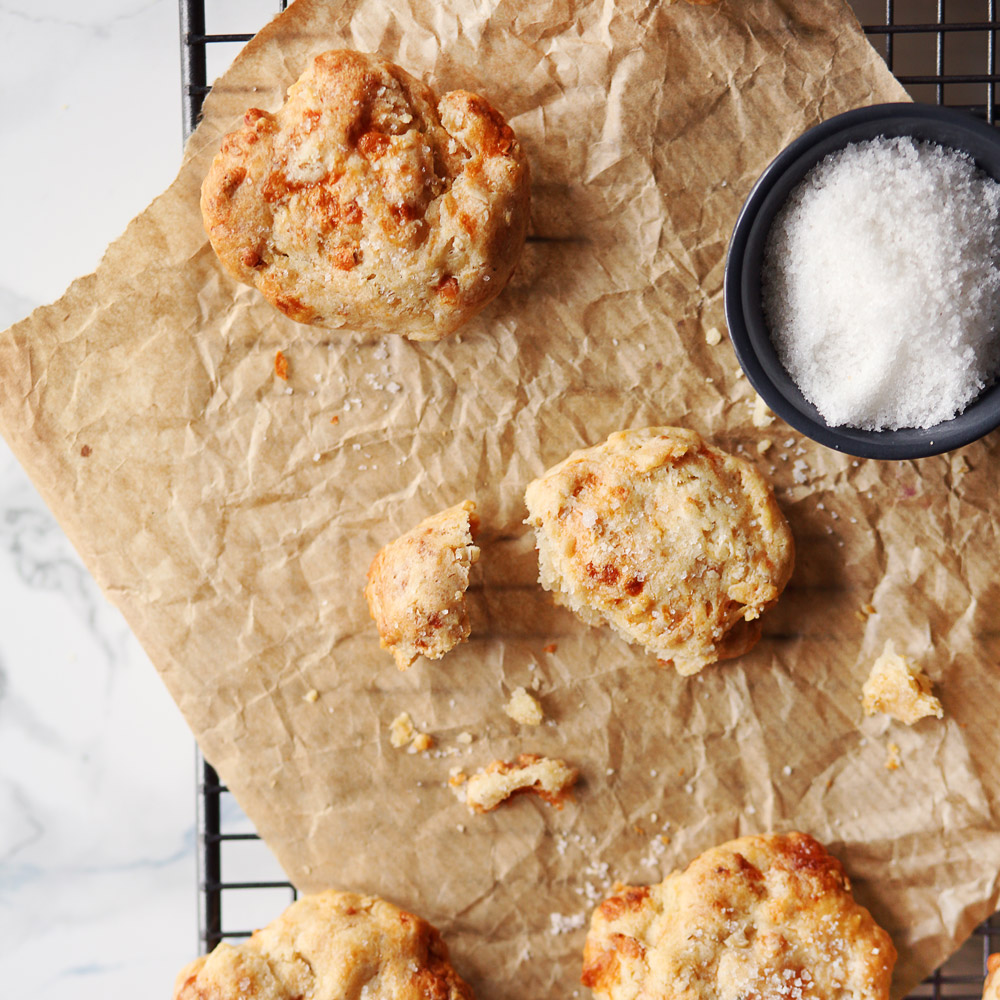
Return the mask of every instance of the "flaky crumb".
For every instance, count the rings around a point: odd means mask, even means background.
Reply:
[[[389,732],[391,745],[397,749],[408,747],[408,753],[424,752],[433,746],[433,739],[430,735],[418,731],[414,726],[408,713],[403,711],[391,722]]]
[[[910,726],[925,716],[943,717],[943,709],[940,702],[932,693],[930,679],[917,667],[913,665],[903,656],[895,652],[892,642],[888,641],[880,657],[875,661],[870,675],[863,687],[862,702],[865,715],[872,715],[879,711]]]
[[[756,446],[758,454],[764,455],[773,445],[773,441],[769,438],[762,438]]]
[[[314,703],[318,700],[319,696],[319,692],[315,689],[311,689],[303,696],[303,700],[310,703]]]
[[[434,741],[432,737],[427,733],[417,732],[414,736],[412,741],[408,749],[409,753],[425,752],[433,747]]]
[[[289,374],[289,368],[287,359],[281,350],[277,350],[274,361],[275,373],[277,377],[288,382]]]
[[[773,414],[763,399],[760,395],[755,395],[752,416],[752,422],[755,427],[762,428],[768,427],[775,419]]]
[[[467,746],[471,745],[474,740],[474,738],[472,734],[466,731],[458,734],[456,741],[459,745]]]
[[[518,687],[512,693],[509,701],[504,707],[505,714],[520,724],[535,726],[540,725],[544,719],[544,712],[539,702],[522,687]]]
[[[722,338],[721,333],[717,327],[711,326],[705,333],[705,341],[710,346],[716,346],[721,342]]]
[[[411,718],[407,712],[402,712],[394,719],[390,725],[390,742],[393,747],[398,749],[407,745],[412,739],[415,733]]]
[[[887,748],[887,758],[885,764],[886,770],[895,771],[901,766],[901,753],[899,745],[895,743],[890,743]]]
[[[491,811],[514,794],[521,792],[533,792],[547,802],[560,808],[576,780],[579,772],[561,760],[532,754],[520,754],[515,762],[495,761],[484,770],[468,779],[466,790],[466,801],[472,811],[480,813]]]

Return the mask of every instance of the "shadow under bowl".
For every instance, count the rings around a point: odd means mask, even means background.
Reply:
[[[738,359],[751,385],[777,415],[803,434],[832,449],[858,457],[903,460],[948,452],[977,440],[1000,425],[1000,380],[989,386],[957,416],[932,427],[874,431],[827,424],[814,405],[807,400],[779,361],[761,306],[761,277],[765,244],[775,216],[799,181],[826,156],[852,143],[883,137],[909,136],[918,141],[930,141],[968,154],[985,174],[1000,182],[1000,131],[966,113],[931,105],[899,103],[863,107],[834,117],[804,133],[785,148],[763,172],[745,202],[734,229],[727,256],[724,283],[725,313],[730,336]]]

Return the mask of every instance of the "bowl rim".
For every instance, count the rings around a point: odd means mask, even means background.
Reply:
[[[755,341],[765,338],[771,352],[769,331],[747,321],[747,285],[752,279],[745,264],[752,230],[756,239],[763,224],[765,237],[775,213],[761,221],[761,211],[774,189],[821,145],[831,146],[823,156],[859,139],[847,137],[839,145],[832,140],[860,126],[903,121],[937,124],[966,132],[1000,149],[1000,130],[962,110],[914,102],[867,105],[836,115],[805,131],[780,151],[759,176],[741,208],[730,239],[724,271],[724,309],[731,343],[748,381],[772,411],[798,431],[832,450],[862,458],[905,460],[941,454],[974,442],[1000,425],[1000,379],[985,388],[959,415],[932,427],[877,431],[828,424],[783,370],[785,390],[776,386],[761,360]],[[897,127],[893,134],[908,134]],[[995,171],[985,171],[999,181]],[[801,175],[792,182],[792,187],[800,181]]]

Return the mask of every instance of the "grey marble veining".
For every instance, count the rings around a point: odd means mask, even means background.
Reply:
[[[38,1000],[170,995],[174,975],[197,952],[193,738],[150,663],[117,610],[108,603],[6,444],[0,441],[0,983],[0,997],[29,995]],[[5,114],[0,140],[4,169],[5,238],[0,243],[0,327],[19,321],[36,305],[56,299],[73,278],[94,268],[105,248],[172,178],[182,155],[177,7],[173,0],[10,0],[0,4],[0,84]]]

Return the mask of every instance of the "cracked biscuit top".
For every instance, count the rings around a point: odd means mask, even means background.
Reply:
[[[364,593],[379,634],[381,647],[391,652],[399,668],[406,669],[420,656],[436,660],[468,638],[471,630],[465,596],[469,583],[471,566],[479,559],[480,551],[473,541],[479,525],[474,502],[468,500],[424,519],[412,529],[380,549],[369,566]]]
[[[621,886],[595,910],[585,944],[582,980],[601,1000],[646,1000],[651,997],[695,1000],[888,1000],[896,952],[889,936],[852,896],[850,883],[840,863],[807,833],[742,837],[704,852],[683,871],[672,872],[660,884],[647,887]]]
[[[174,1000],[232,1000],[245,997],[257,1000],[339,1000],[350,997],[364,997],[370,1000],[473,1000],[473,992],[451,967],[447,948],[435,927],[379,898],[332,890],[302,897],[273,922],[236,947],[223,942],[209,955],[198,958],[179,973],[174,990]]]
[[[438,340],[448,335],[498,294],[510,277],[524,242],[529,213],[529,173],[525,153],[504,118],[482,97],[460,90],[441,97],[397,66],[369,54],[339,49],[317,55],[274,115],[258,109],[247,110],[242,127],[226,136],[202,186],[201,206],[206,231],[219,258],[235,279],[257,288],[273,305],[298,322],[375,334],[398,333],[415,340]]]
[[[691,674],[720,659],[741,655],[758,641],[758,615],[777,601],[791,574],[794,561],[793,536],[765,478],[747,462],[706,443],[696,432],[677,427],[652,427],[615,433],[604,444],[575,452],[529,485],[525,495],[529,523],[535,528],[541,584],[589,624],[606,624],[684,674]]]

